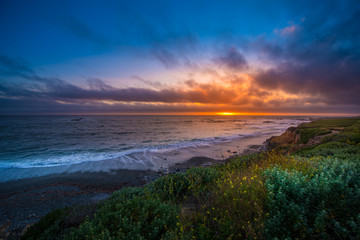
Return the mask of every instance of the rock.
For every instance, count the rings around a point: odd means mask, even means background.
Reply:
[[[84,118],[75,118],[77,119],[73,119],[70,121],[80,121]]]
[[[98,194],[90,199],[92,200],[90,201],[97,202],[98,202],[107,198],[110,197],[110,194],[102,193],[100,193]]]
[[[271,137],[268,141],[268,146],[271,148],[273,148],[277,146],[288,146],[295,143],[299,142],[300,138],[300,135],[296,133],[296,127],[291,127],[287,129],[282,135],[278,136]]]
[[[201,166],[205,167],[208,167],[212,165],[211,163],[206,163]]]
[[[33,224],[34,223],[30,223],[26,225],[21,232],[21,234],[19,235],[23,236],[26,232]]]
[[[7,231],[11,225],[13,223],[10,221],[8,221],[6,222],[0,226],[0,237],[5,237],[6,240],[6,234],[10,233],[8,232]]]

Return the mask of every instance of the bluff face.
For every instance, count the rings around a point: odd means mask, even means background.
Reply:
[[[279,136],[274,136],[269,139],[268,140],[268,146],[270,149],[281,146],[286,147],[299,143],[300,139],[300,135],[298,131],[296,130],[299,128],[295,127],[289,127],[284,133]]]

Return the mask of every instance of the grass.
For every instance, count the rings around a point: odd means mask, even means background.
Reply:
[[[76,207],[53,211],[39,221],[24,235],[22,239],[360,239],[360,118],[355,118],[322,120],[302,125],[297,129],[303,142],[326,132],[334,130],[339,132],[323,138],[322,144],[301,149],[289,156],[281,154],[281,146],[269,152],[249,155],[228,159],[226,164],[203,168],[194,168],[182,173],[167,175],[141,188],[126,188],[114,193],[110,198],[87,210]],[[74,214],[79,216],[72,221]]]
[[[333,132],[331,131],[341,131],[341,134],[337,136],[344,140],[354,140],[358,142],[360,141],[359,137],[360,125],[360,117],[354,117],[352,118],[339,118],[319,120],[304,124],[300,125],[297,129],[295,133],[300,134],[300,143],[307,144],[310,139],[318,136],[328,134]],[[329,137],[326,141],[333,141],[333,137]]]

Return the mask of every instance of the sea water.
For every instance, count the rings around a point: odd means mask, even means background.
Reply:
[[[143,170],[165,168],[169,166],[196,156],[202,156],[217,159],[223,159],[234,153],[240,153],[251,143],[261,143],[270,136],[280,134],[289,127],[308,121],[310,117],[238,116],[0,116],[0,182],[55,173],[83,171],[109,171],[119,169],[138,169]]]

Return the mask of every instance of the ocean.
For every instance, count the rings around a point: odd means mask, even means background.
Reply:
[[[118,169],[156,170],[163,169],[196,156],[206,157],[220,160],[242,152],[250,145],[262,144],[269,136],[278,135],[291,126],[296,126],[301,123],[309,121],[310,117],[268,116],[157,116],[0,116],[0,182],[66,172],[103,171],[110,171]]]

